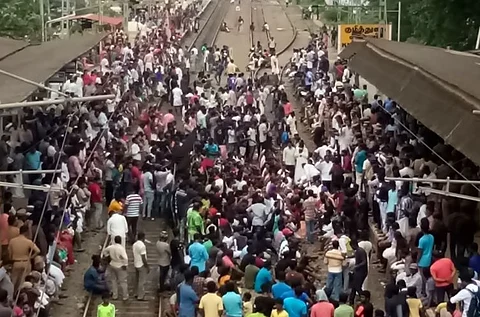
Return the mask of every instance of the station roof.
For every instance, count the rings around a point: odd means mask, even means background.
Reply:
[[[1,60],[0,61],[0,69],[42,84],[51,77],[64,66],[89,50],[101,41],[107,35],[104,33],[91,34],[85,33],[82,35],[76,34],[65,40],[55,40],[43,43],[39,45],[31,45]],[[23,101],[37,89],[37,87],[19,80],[0,74],[0,103],[6,103],[19,102]]]
[[[0,37],[0,60],[10,55],[15,53],[20,50],[30,45],[29,44],[29,43],[25,41],[21,40],[12,40],[14,39]]]
[[[340,57],[349,60],[349,66],[376,87],[383,93],[397,101],[408,112],[450,144],[480,166],[480,139],[474,134],[480,125],[480,117],[471,112],[480,109],[480,93],[476,83],[480,77],[480,57],[473,54],[434,47],[369,38],[370,39],[355,40],[340,53]]]
[[[114,25],[112,26],[117,26],[123,23],[123,18],[121,17],[117,17],[101,16],[96,14],[90,13],[91,14],[87,14],[73,17],[70,19],[85,19],[93,21],[98,22],[102,21],[102,23],[107,24]]]

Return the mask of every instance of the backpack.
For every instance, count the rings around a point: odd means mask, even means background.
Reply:
[[[470,289],[466,288],[472,295],[469,308],[467,313],[467,317],[476,317],[480,316],[480,286],[477,286],[477,291],[475,292],[471,291]],[[477,284],[472,284],[475,285]]]
[[[281,136],[281,139],[282,143],[286,144],[287,142],[288,144],[289,139],[289,135],[287,131],[284,131]]]

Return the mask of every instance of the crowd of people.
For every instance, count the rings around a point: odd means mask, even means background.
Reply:
[[[427,308],[434,308],[440,316],[476,316],[480,303],[477,299],[478,247],[472,243],[476,227],[467,215],[476,208],[472,202],[435,196],[429,190],[436,188],[435,178],[459,178],[457,171],[469,179],[475,179],[477,168],[453,150],[401,110],[394,101],[376,96],[370,101],[366,88],[349,82],[355,78],[344,61],[338,60],[330,65],[324,40],[329,36],[314,36],[310,46],[294,51],[288,76],[294,85],[295,95],[304,106],[298,120],[283,85],[268,87],[262,79],[247,78],[233,66],[225,84],[219,80],[217,91],[210,85],[208,64],[204,65],[192,87],[180,92],[186,96],[174,104],[183,115],[184,135],[171,124],[169,131],[181,145],[168,147],[142,162],[143,174],[137,190],[127,196],[124,208],[111,208],[111,221],[122,223],[123,230],[112,234],[118,258],[111,258],[120,288],[127,289],[121,268],[127,264],[123,247],[131,229],[131,215],[138,215],[141,205],[149,207],[147,189],[152,186],[153,207],[175,223],[171,241],[167,232],[162,232],[156,246],[159,258],[159,292],[171,291],[171,314],[193,316],[199,311],[208,316],[303,316],[310,314],[317,317],[370,316],[422,316]],[[383,292],[377,288],[369,289],[368,277],[372,268],[381,273],[385,291],[384,302],[374,307],[372,293]],[[144,235],[140,232],[134,245],[135,269],[147,267]],[[311,126],[316,146],[309,150],[296,129],[301,120]],[[158,164],[166,151],[173,154],[165,160],[177,163],[175,172]],[[220,59],[233,64],[227,48],[223,48]],[[468,183],[455,190],[476,195]],[[91,268],[95,273],[99,270],[98,257]],[[116,284],[111,290],[115,299],[119,296]],[[450,245],[451,258],[446,257],[447,241]],[[430,147],[440,154],[441,160],[429,151]],[[157,186],[167,184],[167,175],[175,186]],[[425,179],[415,183],[407,179],[414,177]],[[321,265],[327,276],[317,274]],[[148,121],[155,122],[153,110]],[[105,292],[104,285],[94,292]]]
[[[266,79],[247,77],[235,65],[230,48],[204,46],[187,51],[161,28],[148,28],[131,45],[120,31],[108,38],[104,51],[98,52],[99,68],[85,69],[82,76],[72,75],[61,90],[73,96],[112,94],[115,98],[83,104],[61,104],[38,110],[26,107],[22,122],[9,124],[0,145],[3,170],[39,170],[34,174],[9,176],[9,180],[46,188],[42,191],[13,188],[4,192],[0,226],[2,265],[0,269],[0,316],[47,316],[51,304],[59,300],[66,270],[75,262],[75,252],[82,252],[82,233],[86,230],[106,230],[112,243],[100,253],[92,256],[92,265],[84,274],[84,289],[104,299],[98,307],[98,317],[115,315],[115,306],[109,300],[130,300],[127,282],[127,244],[132,244],[136,300],[146,300],[144,287],[149,268],[144,231],[138,230],[140,222],[164,217],[173,229],[171,234],[161,230],[157,244],[160,296],[169,295],[172,316],[193,317],[200,311],[205,317],[305,317],[416,317],[433,307],[440,316],[480,317],[480,256],[473,237],[477,228],[471,216],[477,207],[474,202],[435,195],[429,190],[442,188],[434,179],[476,179],[479,169],[403,111],[393,100],[375,95],[370,99],[366,86],[360,86],[345,60],[328,61],[328,35],[314,36],[307,47],[294,50],[287,75],[294,92],[287,95],[287,85],[271,86]],[[374,304],[378,286],[367,280],[373,267],[382,276],[385,295],[381,305]],[[315,147],[308,148],[309,140],[300,138],[299,124],[311,126]],[[476,196],[479,189],[468,183],[449,190]],[[28,197],[27,208],[14,208],[13,200]],[[302,110],[296,114],[290,98],[297,98]],[[168,14],[159,25],[170,24]],[[58,170],[52,174],[42,174],[42,170]],[[274,44],[269,53],[274,57]],[[421,182],[410,181],[416,176]]]

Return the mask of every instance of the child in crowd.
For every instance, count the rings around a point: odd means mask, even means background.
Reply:
[[[243,300],[243,310],[244,316],[247,316],[253,312],[253,305],[251,301],[252,296],[251,293],[247,292],[243,294],[242,302]]]
[[[97,312],[97,317],[115,317],[115,305],[111,303],[110,304],[109,298],[110,300],[110,295],[106,292],[102,297],[102,303],[98,305]]]

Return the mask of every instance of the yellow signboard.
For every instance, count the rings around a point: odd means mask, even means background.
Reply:
[[[338,29],[339,38],[338,49],[340,50],[344,48],[351,43],[354,37],[370,37],[379,38],[390,39],[389,30],[388,31],[389,26],[386,27],[384,24],[345,24],[338,26],[339,30]]]

